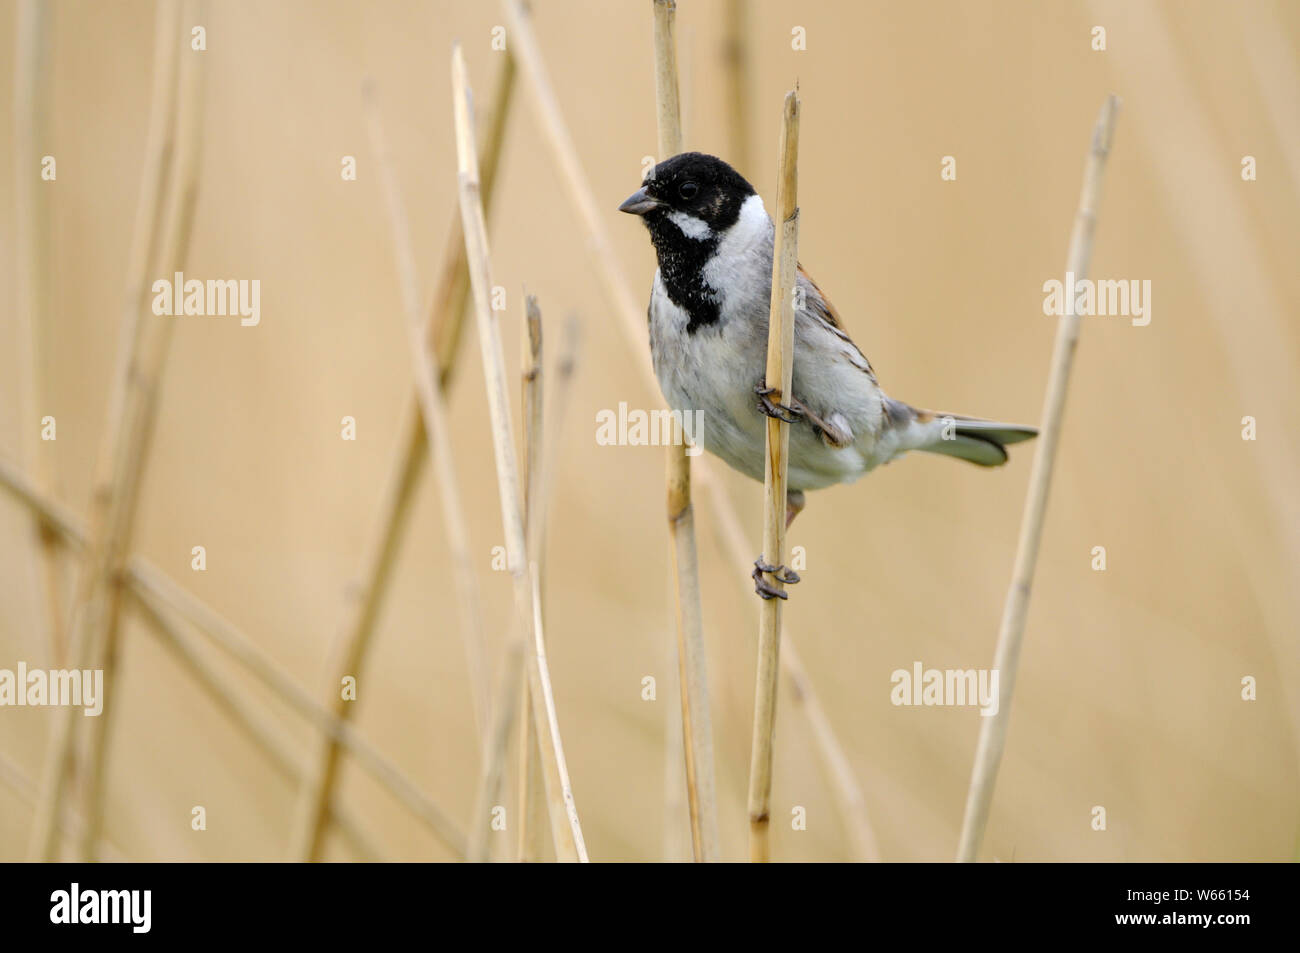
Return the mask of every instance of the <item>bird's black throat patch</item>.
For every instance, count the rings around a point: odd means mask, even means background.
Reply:
[[[720,316],[719,294],[704,281],[703,269],[718,248],[720,238],[715,234],[702,239],[689,238],[670,220],[665,212],[657,210],[646,215],[644,219],[656,251],[660,273],[670,300],[688,314],[687,332],[692,334],[700,328],[717,323]]]

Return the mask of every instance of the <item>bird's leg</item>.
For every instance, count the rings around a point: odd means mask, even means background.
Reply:
[[[806,502],[805,493],[801,490],[787,490],[787,497],[786,520],[786,529],[788,530],[794,519],[805,508]]]
[[[792,424],[801,419],[806,420],[827,446],[834,448],[842,448],[853,442],[853,434],[844,428],[824,419],[791,394],[788,405],[774,402],[769,397],[775,392],[775,388],[767,387],[765,381],[760,381],[754,390],[760,399],[758,409],[766,415]]]
[[[790,586],[800,581],[798,574],[787,567],[767,564],[761,554],[755,562],[755,568],[752,574],[756,593],[765,599],[788,599],[788,593],[773,586],[764,578],[764,574],[771,574],[777,581]],[[754,389],[759,399],[758,409],[766,415],[791,424],[804,415],[804,409],[798,401],[792,401],[797,406],[788,406],[772,401],[769,396],[775,392],[775,388],[768,387],[765,380],[761,380]],[[786,529],[805,506],[805,496],[801,490],[787,490]]]
[[[792,395],[790,399],[792,411],[809,422],[826,445],[833,448],[842,448],[852,443],[853,435],[843,427],[834,424],[825,420],[814,412]]]
[[[770,574],[777,580],[786,585],[792,585],[800,582],[800,576],[793,570],[782,565],[772,565],[767,563],[761,554],[755,562],[755,568],[752,577],[755,583],[755,592],[765,599],[779,598],[788,599],[788,593],[771,585],[763,575]],[[787,497],[786,529],[805,506],[805,493],[800,490],[788,490]]]
[[[770,399],[770,395],[776,392],[775,388],[767,386],[765,380],[760,380],[754,389],[759,398],[758,409],[768,416],[789,423],[794,423],[800,415],[800,411],[792,407],[777,403]]]

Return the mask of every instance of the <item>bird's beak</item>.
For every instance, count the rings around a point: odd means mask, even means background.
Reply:
[[[663,204],[656,199],[651,197],[643,187],[633,194],[619,206],[619,211],[631,214],[644,215]]]

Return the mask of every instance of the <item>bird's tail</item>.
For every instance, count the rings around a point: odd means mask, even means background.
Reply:
[[[903,449],[913,449],[956,457],[983,466],[999,466],[1008,461],[1006,446],[1034,438],[1038,433],[1038,428],[952,414],[947,414],[915,408],[887,397],[885,407],[889,426],[898,428],[903,436]]]

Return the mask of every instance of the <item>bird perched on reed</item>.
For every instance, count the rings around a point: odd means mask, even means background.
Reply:
[[[669,407],[679,411],[703,411],[703,447],[749,477],[763,481],[767,414],[790,422],[787,523],[804,507],[804,491],[849,482],[913,449],[942,454],[987,467],[1007,462],[1006,446],[1035,437],[1036,428],[920,409],[885,395],[868,360],[855,344],[828,298],[800,266],[797,282],[792,394],[779,405],[764,381],[774,244],[774,225],[754,188],[725,161],[696,151],[672,157],[652,168],[641,188],[619,206],[621,211],[642,217],[659,259],[649,303],[649,336],[654,369]],[[786,595],[765,582],[761,572],[783,571],[782,581],[798,581],[793,571],[763,565],[761,558],[754,573],[757,591],[766,598]]]

